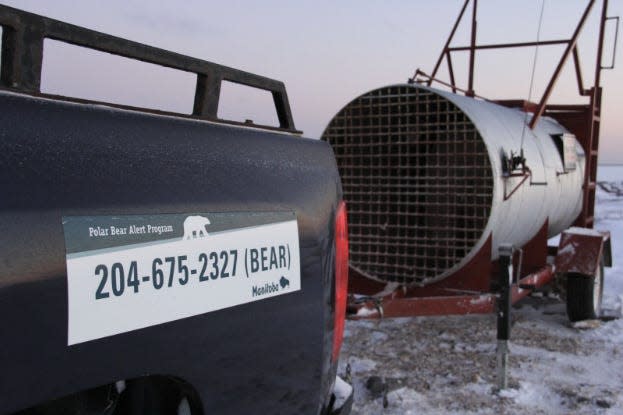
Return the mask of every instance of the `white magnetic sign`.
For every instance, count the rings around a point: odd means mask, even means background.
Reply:
[[[185,215],[164,215],[99,217],[63,217],[67,252],[68,314],[68,345],[84,342],[230,307],[299,291],[301,286],[298,227],[295,215],[290,212],[272,212],[268,213],[212,213]]]

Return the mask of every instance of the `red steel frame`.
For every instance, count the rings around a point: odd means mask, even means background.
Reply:
[[[472,97],[477,97],[474,88],[476,50],[561,45],[567,46],[538,104],[520,100],[495,101],[502,105],[519,108],[533,114],[529,127],[534,128],[541,116],[546,115],[554,118],[576,135],[586,154],[586,170],[583,188],[583,200],[582,211],[573,225],[588,228],[593,227],[602,89],[600,85],[601,69],[612,69],[601,65],[602,60],[605,25],[608,20],[617,18],[607,16],[608,0],[603,0],[599,31],[594,83],[592,87],[585,89],[581,71],[577,41],[588,16],[597,0],[589,0],[571,39],[530,42],[477,45],[476,40],[478,0],[465,0],[461,10],[434,68],[430,75],[418,69],[409,81],[430,84],[435,82]],[[350,269],[348,313],[350,318],[366,318],[458,314],[490,313],[495,310],[498,263],[491,261],[491,239],[468,264],[444,280],[424,287],[401,287],[389,290],[387,284],[369,280]],[[554,268],[547,260],[547,255],[556,255],[557,247],[547,247],[547,222],[536,235],[513,256],[514,271],[512,290],[512,303],[516,302],[538,288],[550,283],[554,278]],[[548,102],[564,65],[572,55],[574,64],[579,94],[590,99],[586,105],[550,105]],[[469,51],[468,88],[463,90],[456,85],[451,57],[453,52]],[[450,47],[456,31],[469,5],[472,1],[471,34],[470,46]],[[445,58],[447,62],[450,82],[440,81],[436,76]],[[588,258],[589,263],[596,262],[599,258]]]

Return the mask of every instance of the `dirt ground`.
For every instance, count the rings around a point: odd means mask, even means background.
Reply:
[[[527,298],[513,312],[509,365],[509,388],[496,393],[496,321],[493,315],[427,317],[358,321],[348,321],[339,372],[344,378],[349,378],[355,389],[354,414],[413,414],[417,413],[494,414],[623,414],[623,363],[620,333],[622,326],[620,320],[598,323],[598,327],[586,330],[572,327],[566,317],[564,304],[557,298]]]

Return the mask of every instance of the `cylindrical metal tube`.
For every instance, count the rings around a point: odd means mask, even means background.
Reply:
[[[393,281],[423,285],[443,279],[461,268],[480,251],[490,236],[492,240],[492,259],[496,259],[500,244],[507,243],[519,247],[529,241],[547,221],[549,237],[555,235],[571,225],[581,210],[584,154],[579,144],[559,123],[544,116],[533,131],[527,125],[530,119],[525,112],[415,84],[400,84],[380,88],[362,95],[345,106],[330,122],[322,138],[331,143],[335,152],[349,209],[351,266],[364,276],[381,281]],[[522,155],[525,159],[525,167],[512,168],[509,158]]]

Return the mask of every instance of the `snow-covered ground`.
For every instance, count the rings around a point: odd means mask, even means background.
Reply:
[[[493,315],[426,317],[347,322],[339,370],[342,377],[349,377],[355,389],[353,414],[623,414],[623,319],[602,322],[598,327],[586,330],[575,329],[568,323],[564,304],[554,296],[526,298],[513,311],[513,323],[510,346],[509,373],[509,387],[496,394],[496,321]],[[606,270],[606,280],[604,292],[604,308],[620,311],[623,303],[623,248],[619,243],[623,238],[623,196],[615,196],[599,190],[596,209],[596,228],[611,230],[615,266]],[[619,168],[619,178],[623,179],[623,166]]]

